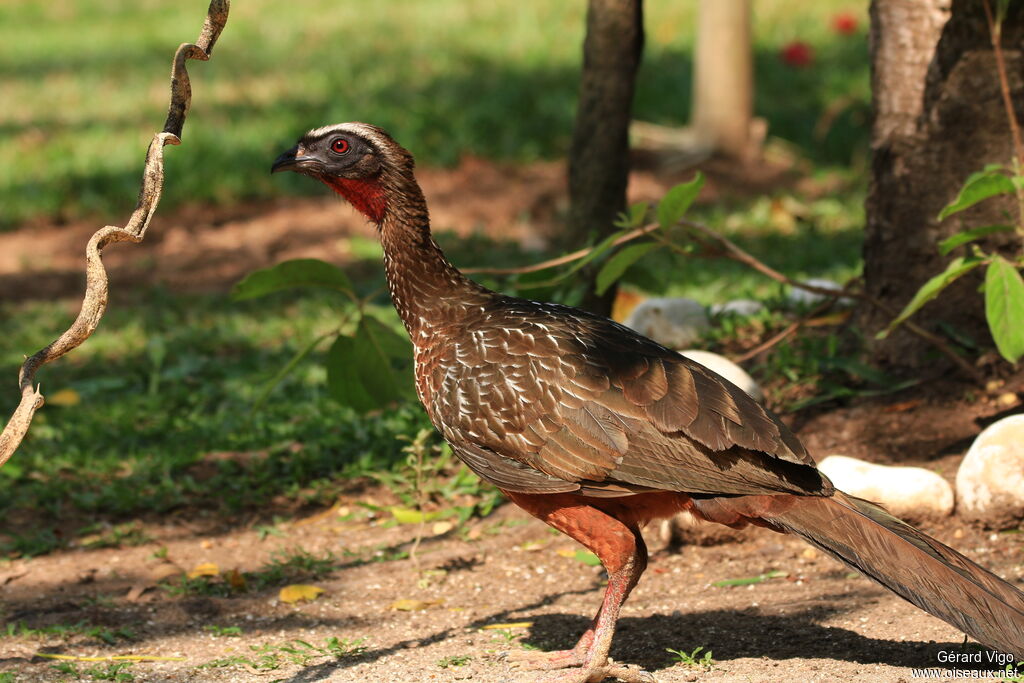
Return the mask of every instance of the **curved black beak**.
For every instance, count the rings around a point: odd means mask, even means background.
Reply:
[[[304,155],[298,144],[296,146],[280,155],[273,163],[271,169],[271,174],[284,171],[291,171],[302,172],[320,164],[315,157]]]

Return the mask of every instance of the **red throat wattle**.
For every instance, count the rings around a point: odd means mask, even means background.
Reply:
[[[387,205],[387,201],[384,190],[377,178],[367,179],[350,179],[335,177],[323,179],[326,184],[343,197],[354,207],[369,219],[378,224],[382,222]]]

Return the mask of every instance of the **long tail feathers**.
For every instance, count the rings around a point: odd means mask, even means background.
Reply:
[[[796,534],[871,578],[920,608],[960,629],[985,645],[1024,660],[1024,593],[950,548],[894,517],[875,504],[837,491],[833,497],[794,497],[791,504],[759,506],[750,498],[716,499],[712,508],[729,509],[749,519],[754,516],[770,526]]]

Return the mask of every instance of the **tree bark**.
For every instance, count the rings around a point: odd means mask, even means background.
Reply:
[[[569,184],[570,206],[567,237],[576,247],[595,237],[602,238],[614,231],[614,220],[626,206],[626,190],[629,170],[628,137],[636,75],[643,48],[642,0],[589,0],[579,101],[569,158]],[[592,287],[594,270],[584,272],[590,284],[581,306],[597,313],[608,315],[615,293],[614,287],[599,298]]]
[[[870,44],[875,115],[872,136],[872,174],[866,206],[867,217],[864,250],[866,292],[899,311],[927,279],[943,270],[948,262],[965,248],[941,258],[936,242],[964,227],[1006,222],[1005,212],[1013,210],[1013,201],[990,200],[941,222],[936,219],[941,209],[955,197],[967,176],[989,163],[1008,163],[1013,153],[1009,125],[1000,94],[999,78],[981,0],[955,0],[947,11],[948,0],[872,0]],[[983,298],[977,293],[980,275],[954,285],[915,317],[915,322],[934,330],[945,324],[985,345],[992,345],[984,318]],[[1024,117],[1024,59],[1020,50],[1024,39],[1024,6],[1014,2],[1004,25],[1002,39],[1018,122]],[[875,360],[893,368],[911,370],[932,362],[931,349],[919,339],[899,330],[888,339],[874,345]],[[876,308],[864,305],[858,312],[858,321],[869,337],[892,318]],[[1000,234],[984,242],[987,249],[1017,250],[1021,242],[1009,234]]]
[[[717,151],[732,157],[744,159],[751,153],[751,129],[753,113],[753,65],[751,35],[751,0],[699,0],[693,91],[693,111],[691,124],[698,139],[711,145]]]

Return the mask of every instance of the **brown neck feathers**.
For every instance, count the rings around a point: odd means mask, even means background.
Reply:
[[[386,190],[387,208],[379,225],[387,280],[393,302],[414,343],[428,336],[431,332],[461,320],[468,306],[479,305],[481,296],[487,291],[463,276],[447,259],[431,236],[426,202],[418,185],[414,179],[406,177],[381,178]]]

